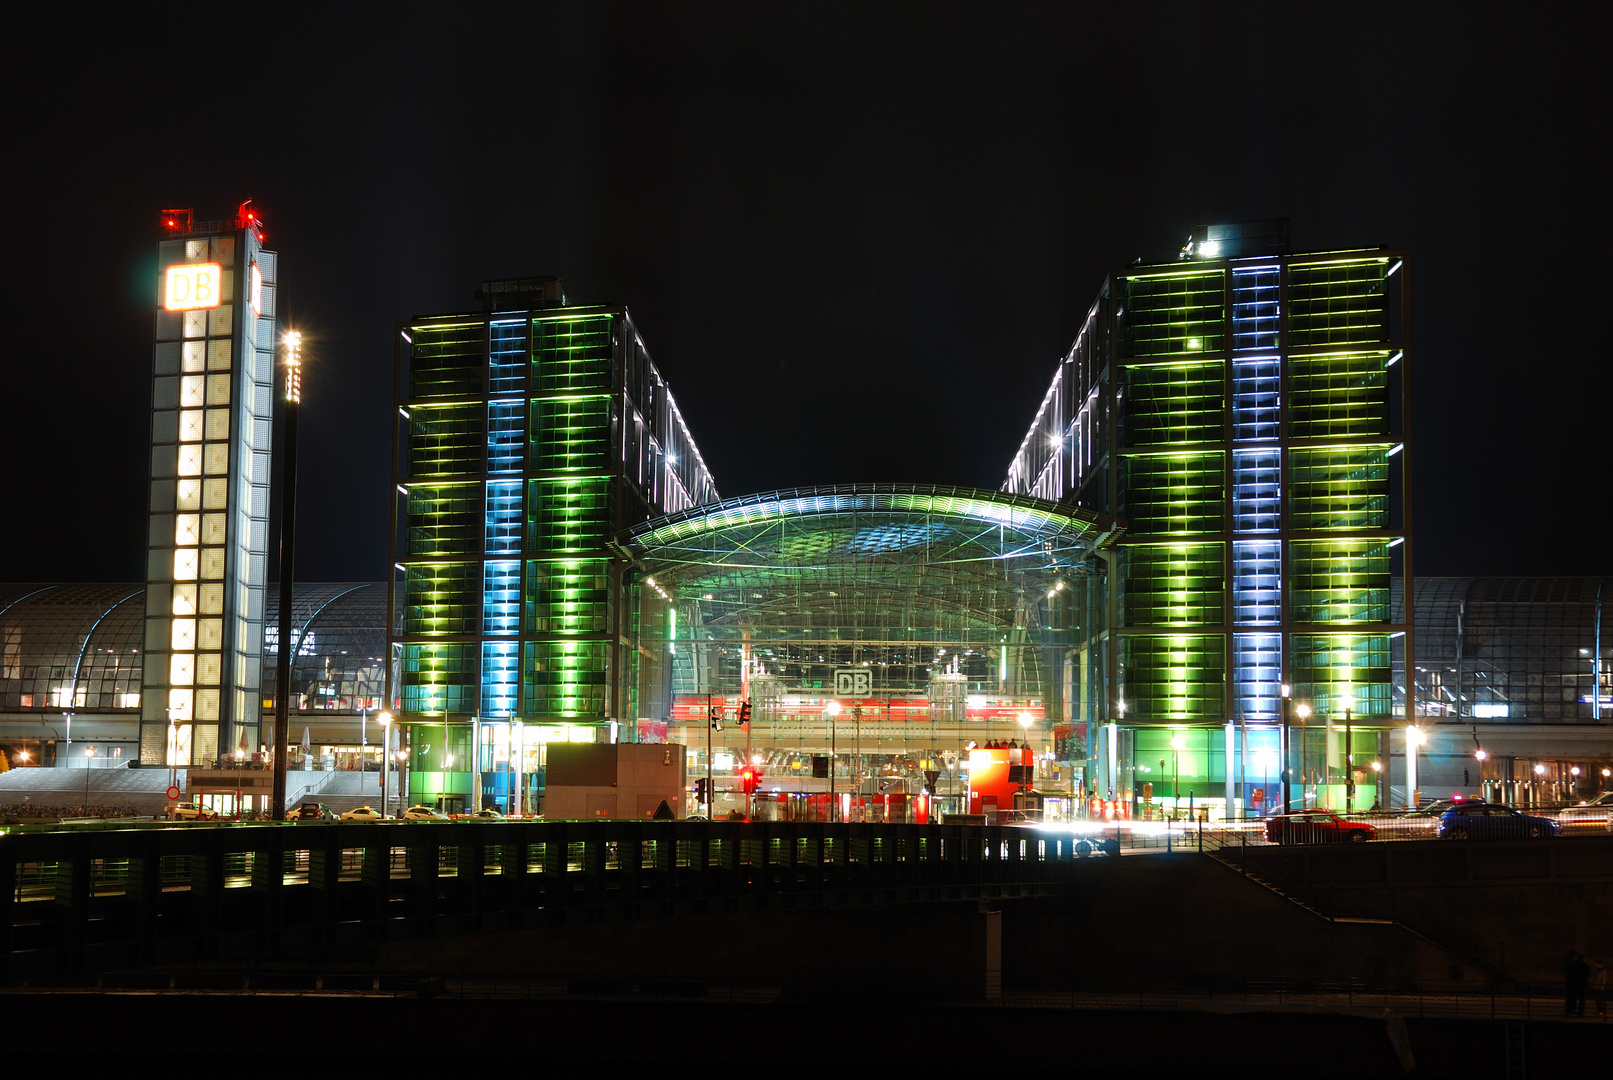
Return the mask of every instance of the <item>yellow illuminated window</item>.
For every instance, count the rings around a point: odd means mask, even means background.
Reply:
[[[201,482],[193,479],[182,479],[178,481],[176,494],[177,508],[181,510],[195,510],[200,508],[201,498]]]
[[[200,588],[200,596],[199,609],[202,614],[222,614],[222,606],[223,586],[218,584],[202,584]]]
[[[229,436],[229,414],[226,408],[213,408],[207,410],[206,419],[206,436],[209,441],[220,441],[227,440]]]
[[[182,616],[188,616],[196,614],[197,587],[195,584],[176,584],[173,591],[172,604],[172,614]]]
[[[224,545],[226,536],[226,515],[222,513],[208,513],[202,517],[201,537],[204,544],[210,545]]]
[[[225,509],[227,505],[227,480],[221,479],[209,479],[203,483],[203,509]]]
[[[171,625],[171,648],[176,651],[193,651],[196,647],[196,620],[192,618],[175,618]]]
[[[215,686],[219,684],[222,665],[220,654],[214,653],[202,653],[197,655],[196,672],[196,684],[206,686]]]
[[[228,406],[230,398],[230,376],[226,374],[207,375],[207,405]]]
[[[214,443],[206,446],[204,461],[204,472],[209,476],[226,474],[228,470],[229,449],[227,443]]]
[[[170,677],[169,681],[171,686],[190,686],[194,680],[194,653],[176,653],[170,659]]]
[[[222,619],[216,618],[205,618],[198,621],[197,648],[201,650],[219,650],[222,646]]]
[[[176,581],[195,581],[198,575],[198,551],[194,548],[179,548],[174,552],[174,576]]]
[[[202,442],[204,425],[202,409],[184,410],[180,414],[179,437],[180,442]]]
[[[196,546],[199,542],[199,515],[192,513],[184,513],[176,515],[175,540],[178,546]]]
[[[188,341],[183,343],[182,348],[183,371],[187,373],[200,372],[205,371],[205,343],[201,341]]]
[[[204,404],[206,377],[201,375],[188,375],[182,377],[180,381],[180,405],[185,408],[200,407]]]
[[[201,553],[200,566],[200,575],[203,579],[210,580],[223,579],[224,573],[225,553],[223,549],[203,549]]]

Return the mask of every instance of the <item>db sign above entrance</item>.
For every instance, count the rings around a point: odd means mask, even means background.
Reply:
[[[836,669],[834,675],[834,696],[866,696],[872,693],[872,671],[864,668],[849,668],[847,669]]]

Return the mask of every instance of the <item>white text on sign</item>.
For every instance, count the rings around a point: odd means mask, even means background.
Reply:
[[[870,694],[872,690],[872,671],[854,667],[853,669],[835,669],[835,696],[862,696]]]

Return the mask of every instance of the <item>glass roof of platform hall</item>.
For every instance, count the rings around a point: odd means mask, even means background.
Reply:
[[[992,649],[1041,630],[1040,601],[1059,580],[1086,573],[1093,550],[1116,539],[1113,521],[1082,509],[977,489],[907,485],[858,485],[791,489],[723,501],[645,523],[624,535],[623,544],[645,569],[643,599],[659,594],[677,610],[673,633],[703,641],[744,641],[759,655],[793,663],[827,662],[844,647],[898,651],[884,658],[858,651],[859,658],[926,668],[938,658],[930,646],[965,645]]]

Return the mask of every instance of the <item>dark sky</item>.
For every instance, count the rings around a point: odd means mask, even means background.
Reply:
[[[1289,216],[1297,249],[1387,244],[1412,250],[1415,504],[1419,574],[1594,573],[1610,569],[1608,259],[1605,253],[1609,27],[1595,6],[1153,4],[935,4],[847,4],[200,5],[95,14],[70,5],[7,38],[5,80],[8,342],[1,441],[0,580],[141,580],[156,211],[183,205],[210,219],[253,197],[282,259],[281,316],[312,339],[302,426],[299,578],[378,579],[385,571],[392,324],[400,317],[476,307],[470,292],[482,278],[565,271],[573,300],[629,306],[725,496],[819,481],[894,480],[997,486],[1104,275],[1137,257],[1171,258],[1195,223]]]

